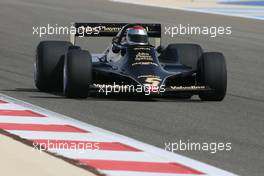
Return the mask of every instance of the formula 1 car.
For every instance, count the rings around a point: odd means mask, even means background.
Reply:
[[[222,53],[216,52],[204,52],[199,44],[184,44],[182,43],[170,44],[166,47],[161,47],[161,24],[136,24],[114,23],[74,23],[75,33],[71,35],[71,41],[44,41],[40,42],[36,49],[35,72],[35,84],[38,89],[45,92],[62,91],[67,98],[85,98],[89,96],[89,92],[106,93],[128,93],[158,96],[169,95],[184,95],[184,98],[190,98],[194,95],[198,95],[202,101],[220,101],[224,99],[226,93],[227,81],[227,75],[225,59]],[[88,51],[83,49],[75,44],[78,37],[113,37],[109,47],[102,54],[92,54]],[[151,38],[154,38],[155,44],[151,45]]]

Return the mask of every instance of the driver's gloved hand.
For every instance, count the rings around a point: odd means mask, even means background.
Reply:
[[[107,62],[107,57],[105,56],[100,58],[99,57],[100,62]]]

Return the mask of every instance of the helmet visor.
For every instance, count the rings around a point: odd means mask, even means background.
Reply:
[[[142,35],[128,34],[128,40],[133,43],[141,43],[145,44],[148,43],[148,39],[147,35]]]

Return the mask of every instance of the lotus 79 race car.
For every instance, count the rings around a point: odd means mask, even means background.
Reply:
[[[210,101],[221,101],[225,97],[227,84],[227,75],[225,59],[222,53],[216,52],[204,52],[199,44],[190,44],[176,43],[170,44],[166,47],[162,47],[161,42],[161,24],[135,24],[113,23],[74,23],[73,25],[76,30],[75,34],[71,34],[71,41],[44,41],[40,42],[36,49],[35,72],[35,85],[41,91],[49,92],[60,91],[67,97],[72,98],[85,98],[89,96],[89,93],[94,92],[106,94],[121,93],[138,94],[148,96],[183,95],[184,98],[190,98],[194,95],[198,95],[201,100]],[[83,49],[75,44],[78,37],[112,37],[113,39],[103,53],[99,54],[92,54],[88,51]]]

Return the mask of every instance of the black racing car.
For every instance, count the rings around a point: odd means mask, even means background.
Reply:
[[[169,95],[173,96],[182,95],[186,98],[191,98],[192,95],[199,95],[201,100],[210,101],[221,101],[225,97],[227,84],[227,75],[225,59],[222,53],[216,52],[203,52],[201,46],[196,44],[170,44],[166,47],[161,47],[161,24],[135,24],[113,23],[75,23],[76,34],[71,35],[71,42],[63,41],[42,41],[37,45],[35,67],[35,85],[41,91],[49,92],[54,91],[62,91],[66,97],[73,98],[88,98],[89,92],[108,93],[127,93],[160,96]],[[75,45],[76,37],[114,37],[109,47],[102,54],[90,54],[90,52]],[[155,46],[150,44],[149,38],[155,38]],[[147,36],[143,32],[147,31]]]

